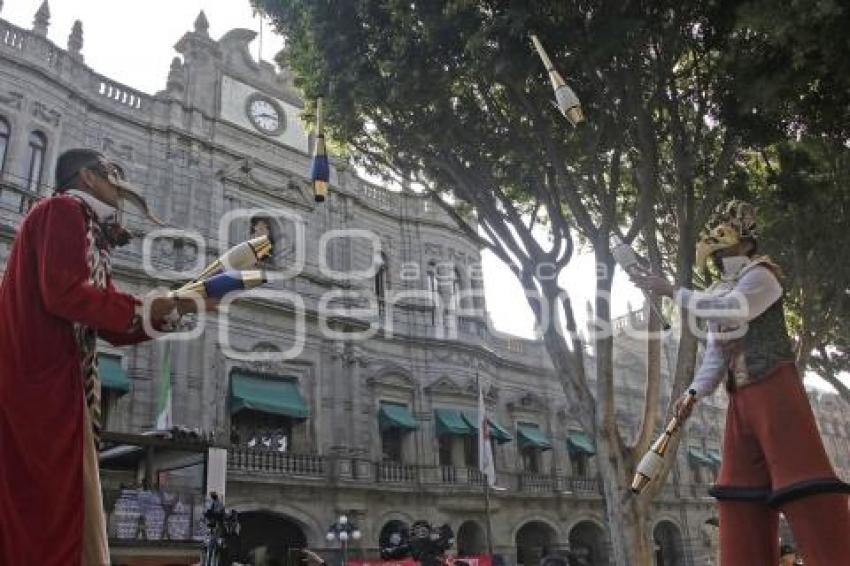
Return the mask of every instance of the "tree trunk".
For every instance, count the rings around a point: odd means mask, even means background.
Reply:
[[[631,479],[626,472],[634,466],[623,466],[624,462],[613,453],[608,443],[603,440],[598,443],[598,458],[605,463],[618,461],[621,465],[599,465],[606,507],[606,514],[609,525],[612,552],[611,563],[620,566],[648,566],[653,563],[652,558],[653,547],[649,522],[649,505],[645,499],[632,495],[628,488]]]

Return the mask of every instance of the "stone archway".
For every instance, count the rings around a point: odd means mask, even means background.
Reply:
[[[462,523],[458,529],[456,537],[457,551],[457,556],[473,556],[486,553],[486,538],[484,530],[476,521],[469,520]]]
[[[686,564],[683,541],[680,529],[676,524],[668,520],[663,520],[657,523],[653,531],[653,537],[655,545],[655,566],[685,566]]]
[[[252,563],[262,560],[269,566],[298,566],[300,562],[300,556],[296,556],[290,551],[307,547],[307,538],[301,525],[295,520],[284,515],[265,511],[252,511],[239,514],[240,528],[241,552],[242,560]]]
[[[579,522],[572,527],[569,534],[569,545],[572,563],[578,566],[609,566],[609,557],[607,539],[607,534],[601,526],[593,521],[586,520]]]
[[[549,554],[557,544],[557,534],[554,528],[545,522],[539,521],[530,521],[522,525],[522,526],[517,532],[515,538],[515,542],[517,553],[517,564],[527,566],[537,566],[541,558]]]

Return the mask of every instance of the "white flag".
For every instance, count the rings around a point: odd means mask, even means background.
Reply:
[[[169,430],[172,426],[172,395],[171,372],[171,342],[165,341],[163,348],[163,352],[160,370],[158,389],[156,430]]]
[[[486,477],[488,483],[491,487],[495,485],[495,469],[492,449],[489,422],[486,413],[483,392],[483,390],[479,382],[478,417],[478,429],[479,433],[478,446],[478,455],[479,469]]]

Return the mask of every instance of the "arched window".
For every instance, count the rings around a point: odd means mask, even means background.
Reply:
[[[434,262],[429,262],[426,274],[426,278],[427,290],[429,293],[432,304],[431,305],[431,323],[433,326],[436,322],[436,316],[438,301],[438,289],[436,271],[436,267]]]
[[[450,307],[451,312],[456,313],[460,310],[461,305],[462,281],[459,269],[455,268],[453,273],[452,288]]]
[[[5,162],[10,139],[10,127],[8,123],[4,118],[0,118],[0,171],[5,170]]]
[[[386,255],[381,251],[379,260],[379,264],[374,281],[374,287],[376,299],[378,303],[379,315],[383,318],[385,311],[385,303],[386,291],[389,287],[388,274],[388,263]]]
[[[39,131],[35,131],[30,134],[29,145],[30,155],[27,182],[27,188],[30,192],[37,193],[41,180],[47,143],[45,135]]]

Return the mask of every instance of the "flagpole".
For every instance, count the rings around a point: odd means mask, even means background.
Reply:
[[[490,489],[489,482],[485,480],[484,494],[486,527],[487,547],[488,553],[492,561],[493,551],[491,520],[490,507]]]
[[[484,477],[484,495],[485,517],[485,523],[487,546],[488,555],[492,558],[493,553],[491,515],[490,498],[490,483],[489,478],[485,472]],[[484,442],[484,434],[483,425],[486,418],[486,413],[478,424],[480,428],[478,441],[479,445]],[[482,393],[477,363],[476,365],[476,383],[478,390],[479,398],[483,400],[483,391]],[[479,447],[479,459],[483,451]],[[482,462],[479,461],[479,468]]]

